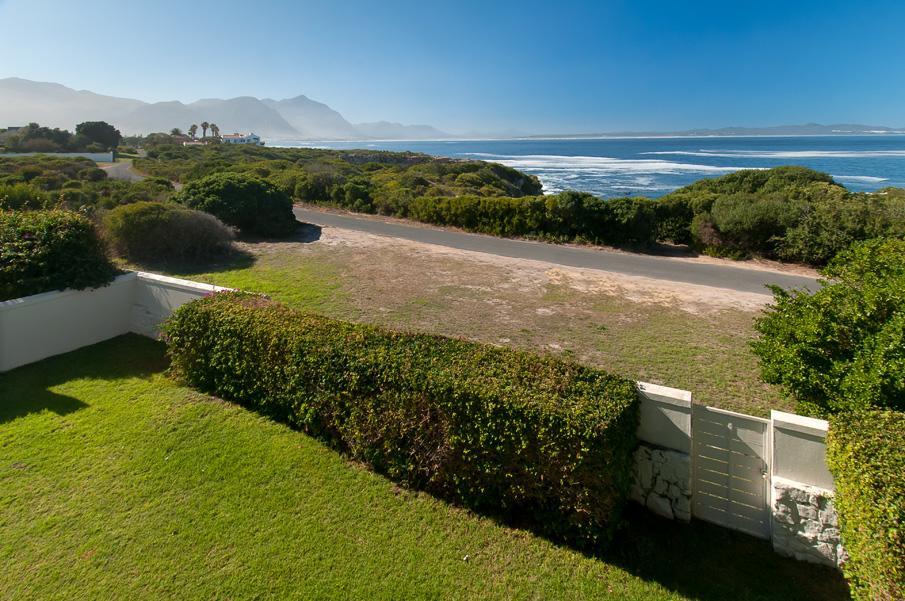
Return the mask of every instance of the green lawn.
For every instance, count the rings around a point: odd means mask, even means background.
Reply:
[[[683,599],[845,599],[844,586],[835,572],[780,558],[763,542],[707,525],[682,526],[633,510],[609,553],[593,558],[417,493],[406,491],[354,464],[312,439],[243,409],[178,386],[167,378],[162,344],[130,335],[0,375],[0,599],[314,598]]]

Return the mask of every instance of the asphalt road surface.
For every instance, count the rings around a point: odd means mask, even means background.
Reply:
[[[295,215],[301,221],[318,225],[360,231],[367,233],[464,250],[488,253],[507,257],[542,261],[566,266],[592,269],[662,280],[729,289],[742,292],[769,294],[768,283],[788,289],[805,288],[813,291],[819,287],[816,279],[805,276],[726,265],[693,262],[669,257],[618,252],[594,248],[583,248],[539,242],[516,240],[415,225],[410,225],[362,216],[339,214],[295,207]]]
[[[103,168],[106,171],[109,178],[113,179],[133,182],[137,182],[145,179],[145,176],[136,172],[132,168],[131,160],[127,162],[117,162]]]

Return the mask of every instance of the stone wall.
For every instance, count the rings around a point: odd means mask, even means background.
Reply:
[[[684,521],[691,521],[691,460],[687,453],[640,444],[635,453],[635,477],[631,492],[631,498],[662,517]]]
[[[773,547],[776,552],[799,560],[833,566],[838,566],[847,559],[841,543],[838,519],[833,502],[833,493],[828,490],[781,478],[774,478],[772,483],[773,493]]]

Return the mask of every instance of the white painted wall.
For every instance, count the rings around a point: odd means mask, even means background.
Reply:
[[[640,420],[637,435],[640,440],[660,447],[687,453],[691,452],[691,413],[692,403],[691,392],[643,382],[637,384],[640,400]]]
[[[109,339],[130,332],[156,337],[159,325],[176,308],[188,302],[226,288],[141,272],[131,272],[120,276],[107,286],[95,289],[56,291],[0,302],[0,372]]]
[[[0,371],[4,371],[51,356],[67,352],[114,337],[129,331],[131,306],[137,279],[136,273],[128,273],[118,277],[109,285],[98,289],[79,291],[72,290],[49,292],[0,303]]]
[[[97,153],[85,152],[49,153],[27,152],[25,153],[0,153],[0,157],[15,157],[41,155],[45,155],[52,158],[75,158],[79,157],[89,159],[95,162],[113,162],[113,152],[105,152]]]
[[[825,440],[828,429],[828,421],[777,411],[771,411],[773,462],[772,472],[774,476],[821,488],[830,491],[834,491],[834,482],[826,464],[826,444]]]
[[[222,287],[139,271],[137,275],[138,284],[136,288],[130,316],[130,331],[154,338],[159,334],[159,326],[179,306],[218,291],[229,290]]]

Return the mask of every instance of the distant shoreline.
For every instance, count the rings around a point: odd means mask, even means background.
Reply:
[[[320,143],[375,143],[434,142],[438,143],[447,142],[483,142],[506,141],[543,141],[612,140],[641,139],[723,139],[766,138],[848,138],[857,137],[874,138],[905,137],[905,131],[901,132],[877,133],[803,134],[723,134],[701,135],[596,135],[496,137],[426,138],[401,139],[397,138],[380,139],[376,138],[354,139],[316,139],[268,138],[264,140],[268,146],[285,147],[280,142],[292,142],[309,144]]]

